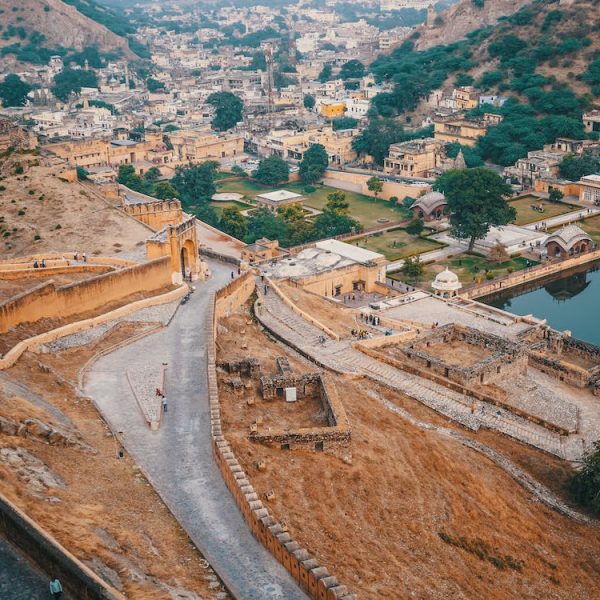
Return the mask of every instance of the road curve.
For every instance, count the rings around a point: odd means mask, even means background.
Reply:
[[[168,328],[135,342],[99,359],[84,378],[84,393],[92,399],[113,430],[119,432],[126,450],[131,454],[182,526],[235,597],[241,600],[307,600],[306,596],[283,566],[253,537],[223,480],[212,453],[207,389],[205,324],[213,291],[224,285],[231,277],[231,267],[211,261],[212,278],[196,285],[197,289],[187,304],[180,306]],[[159,368],[162,363],[167,363],[166,391],[168,398],[168,411],[159,430],[151,431],[144,422],[126,378],[126,369],[133,366],[154,365]]]

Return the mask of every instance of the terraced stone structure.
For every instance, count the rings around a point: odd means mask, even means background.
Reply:
[[[544,341],[533,346],[529,354],[530,363],[541,371],[575,387],[583,388],[591,386],[594,395],[600,395],[600,347],[548,329],[545,333]]]
[[[419,368],[428,370],[466,387],[471,387],[478,384],[486,385],[513,375],[524,375],[527,371],[528,358],[526,344],[512,341],[474,329],[454,324],[448,324],[436,329],[431,333],[409,344],[384,348],[386,353],[414,365]]]

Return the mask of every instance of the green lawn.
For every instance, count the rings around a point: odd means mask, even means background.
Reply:
[[[443,244],[427,238],[411,235],[404,229],[395,229],[383,233],[373,234],[358,239],[354,239],[347,242],[385,255],[388,260],[392,261],[437,249],[443,246]]]
[[[386,223],[394,223],[411,218],[411,213],[402,207],[395,206],[387,201],[373,198],[355,192],[343,191],[350,205],[349,211],[351,216],[356,219],[367,229],[381,225],[378,219],[387,219]],[[252,200],[258,194],[276,189],[284,189],[301,194],[305,197],[305,204],[318,210],[322,210],[326,204],[328,195],[339,190],[326,186],[316,186],[316,191],[312,193],[306,193],[302,183],[283,184],[274,188],[268,187],[247,179],[217,183],[217,192],[233,192],[243,194],[246,200]]]
[[[463,285],[486,281],[486,270],[493,275],[493,279],[506,275],[510,272],[521,270],[527,267],[528,260],[523,257],[515,257],[501,263],[497,263],[490,261],[485,257],[473,254],[463,254],[425,265],[423,276],[417,284],[423,287],[429,287],[435,276],[446,268],[457,274]],[[399,271],[388,275],[393,279],[403,280],[403,273]],[[534,261],[529,261],[530,266],[538,264]]]
[[[210,201],[209,205],[213,207],[219,216],[219,217],[224,209],[229,208],[236,207],[242,210],[248,209],[250,207],[246,204],[241,202],[235,201]]]
[[[574,223],[587,232],[590,236],[594,242],[600,242],[600,216],[596,216]]]
[[[517,210],[517,216],[514,222],[517,225],[525,225],[534,222],[539,221],[570,212],[579,208],[574,205],[563,203],[554,203],[544,200],[532,195],[527,195],[511,201],[508,203]],[[543,213],[533,209],[532,205],[539,205],[543,206]]]

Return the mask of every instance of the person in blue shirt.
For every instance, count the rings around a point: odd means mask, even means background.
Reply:
[[[50,583],[50,592],[54,600],[59,600],[62,596],[63,591],[62,586],[58,578],[54,577]]]

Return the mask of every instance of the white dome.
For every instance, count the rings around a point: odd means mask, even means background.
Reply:
[[[460,289],[462,286],[457,275],[453,272],[447,268],[438,274],[435,278],[434,282],[432,283],[432,287],[437,290],[444,291],[454,291]]]

